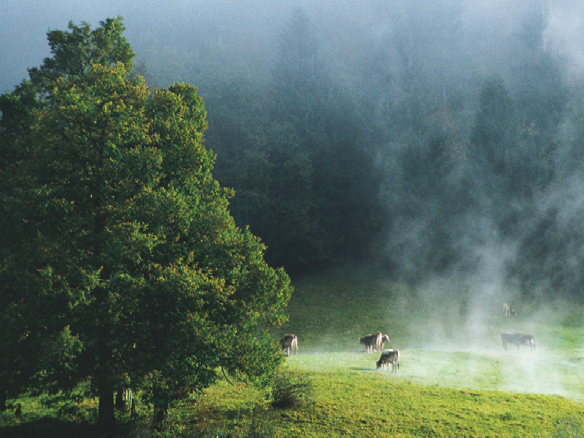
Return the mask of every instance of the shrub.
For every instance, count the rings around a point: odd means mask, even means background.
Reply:
[[[311,381],[305,376],[298,373],[294,373],[288,370],[280,370],[275,375],[272,382],[271,395],[272,400],[271,404],[273,408],[281,409],[293,407],[307,401],[311,398],[313,385]]]

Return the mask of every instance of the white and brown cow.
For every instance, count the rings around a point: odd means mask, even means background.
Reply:
[[[359,338],[359,343],[365,345],[366,349],[366,352],[370,353],[374,351],[374,348],[378,350],[381,343],[382,336],[381,332],[379,332],[375,334],[370,334]]]
[[[293,352],[298,355],[298,337],[294,334],[286,334],[281,337],[280,341],[281,349],[284,354],[289,355]]]
[[[509,316],[515,316],[515,314],[516,312],[512,309],[508,303],[503,303],[503,310],[504,316],[508,317]]]
[[[387,365],[388,371],[391,363],[391,372],[396,373],[399,368],[399,362],[400,354],[399,350],[395,349],[389,349],[382,352],[380,359],[376,363],[377,369],[378,371],[381,367],[385,368]]]
[[[380,344],[379,344],[377,349],[378,351],[382,351],[385,343],[390,342],[390,339],[388,335],[382,335],[381,339],[380,340]]]
[[[510,316],[511,309],[508,303],[503,303],[503,312],[505,317]]]

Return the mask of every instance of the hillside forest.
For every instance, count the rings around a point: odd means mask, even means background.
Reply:
[[[216,155],[213,175],[222,186],[235,189],[228,208],[238,224],[263,240],[269,265],[297,274],[354,262],[375,263],[394,279],[416,285],[448,278],[463,278],[482,287],[481,294],[500,295],[512,290],[522,294],[580,298],[584,279],[584,233],[582,187],[584,180],[584,96],[578,58],[569,51],[578,46],[579,36],[558,38],[558,27],[569,36],[571,21],[557,21],[573,8],[568,1],[497,2],[486,6],[460,0],[399,2],[372,1],[364,5],[292,2],[231,5],[230,1],[133,7],[132,1],[73,11],[65,18],[92,23],[118,14],[124,17],[125,34],[136,53],[134,70],[153,90],[181,82],[195,86],[204,102],[208,124],[203,144]],[[59,11],[46,10],[43,16],[51,17]],[[20,49],[24,60],[31,52]],[[28,68],[41,64],[30,60]]]
[[[377,19],[385,24],[375,32],[343,34],[302,9],[295,9],[279,32],[273,52],[254,50],[252,37],[233,45],[192,31],[182,36],[196,43],[172,47],[150,40],[146,51],[139,52],[136,70],[154,88],[178,80],[196,85],[205,102],[209,124],[205,143],[218,156],[214,174],[221,184],[236,189],[229,207],[238,224],[249,228],[266,243],[269,263],[297,273],[352,261],[381,263],[392,277],[415,284],[455,275],[481,282],[488,278],[493,295],[509,287],[526,294],[580,297],[584,280],[584,231],[582,193],[584,162],[584,102],[579,78],[571,72],[569,63],[547,39],[548,11],[540,2],[528,2],[514,28],[502,36],[496,56],[482,49],[473,30],[462,22],[463,4],[456,0],[420,6],[419,2],[397,2],[394,7],[378,7]]]

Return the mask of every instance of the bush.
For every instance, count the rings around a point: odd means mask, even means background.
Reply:
[[[272,382],[271,395],[272,400],[271,404],[273,408],[281,409],[293,407],[311,399],[313,385],[311,381],[305,376],[298,373],[294,373],[288,370],[280,370],[274,377]]]

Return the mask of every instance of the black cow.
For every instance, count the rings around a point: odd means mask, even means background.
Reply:
[[[518,350],[521,345],[527,345],[530,349],[535,350],[535,340],[533,335],[529,334],[521,334],[517,333],[513,334],[503,333],[502,332],[501,337],[504,349],[507,350],[507,344],[511,343],[516,345]]]
[[[399,369],[399,359],[400,355],[399,350],[395,349],[388,349],[383,352],[380,358],[376,363],[378,371],[383,365],[384,369],[387,366],[389,370],[389,366],[391,363],[391,372],[394,373]]]
[[[379,332],[375,334],[370,334],[359,338],[359,343],[365,345],[367,353],[373,352],[374,347],[378,350],[381,343],[382,336],[381,332]]]

